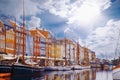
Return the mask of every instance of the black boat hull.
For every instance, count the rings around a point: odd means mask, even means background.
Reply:
[[[11,65],[0,65],[0,73],[10,73],[12,69]]]
[[[32,74],[38,72],[44,71],[44,68],[36,67],[27,66],[25,65],[26,66],[22,65],[13,65],[12,68],[12,73],[15,74]]]

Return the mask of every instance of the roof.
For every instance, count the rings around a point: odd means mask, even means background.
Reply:
[[[48,31],[37,29],[33,29],[31,30],[30,31],[32,36],[36,36],[44,38],[49,38],[50,33]]]

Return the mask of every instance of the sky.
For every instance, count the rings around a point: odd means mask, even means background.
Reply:
[[[70,39],[80,43],[81,46],[85,46],[87,47],[96,53],[97,57],[102,58],[108,58],[110,59],[115,57],[116,44],[119,43],[118,38],[119,38],[120,18],[120,0],[24,0],[25,6],[25,11],[26,27],[30,29],[38,27],[43,29],[43,28],[48,30],[59,39],[62,38],[66,37],[65,36]],[[0,0],[0,19],[1,19],[5,16],[9,17],[13,20],[16,18],[17,23],[21,24],[22,23],[23,11],[23,0]],[[119,54],[119,50],[116,52],[118,52],[117,55]]]

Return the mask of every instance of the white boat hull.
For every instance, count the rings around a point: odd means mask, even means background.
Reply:
[[[69,66],[65,66],[64,68],[63,66],[63,71],[67,71],[71,70],[71,67]]]
[[[81,70],[83,68],[79,65],[74,65],[72,69],[75,70]]]
[[[82,66],[82,69],[90,69],[92,67],[88,66]]]
[[[118,80],[120,79],[120,67],[118,68],[113,69],[113,79]]]
[[[45,66],[45,71],[57,71],[59,69],[55,66],[47,66],[46,68]]]
[[[62,66],[49,66],[45,67],[45,70],[48,71],[66,71],[71,70],[71,67],[67,66],[69,67],[65,66],[66,67]]]

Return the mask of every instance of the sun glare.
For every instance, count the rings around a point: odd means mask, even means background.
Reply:
[[[82,5],[78,11],[77,16],[78,17],[78,21],[79,21],[86,24],[89,23],[94,22],[94,21],[100,14],[100,8],[97,6],[86,5]]]

